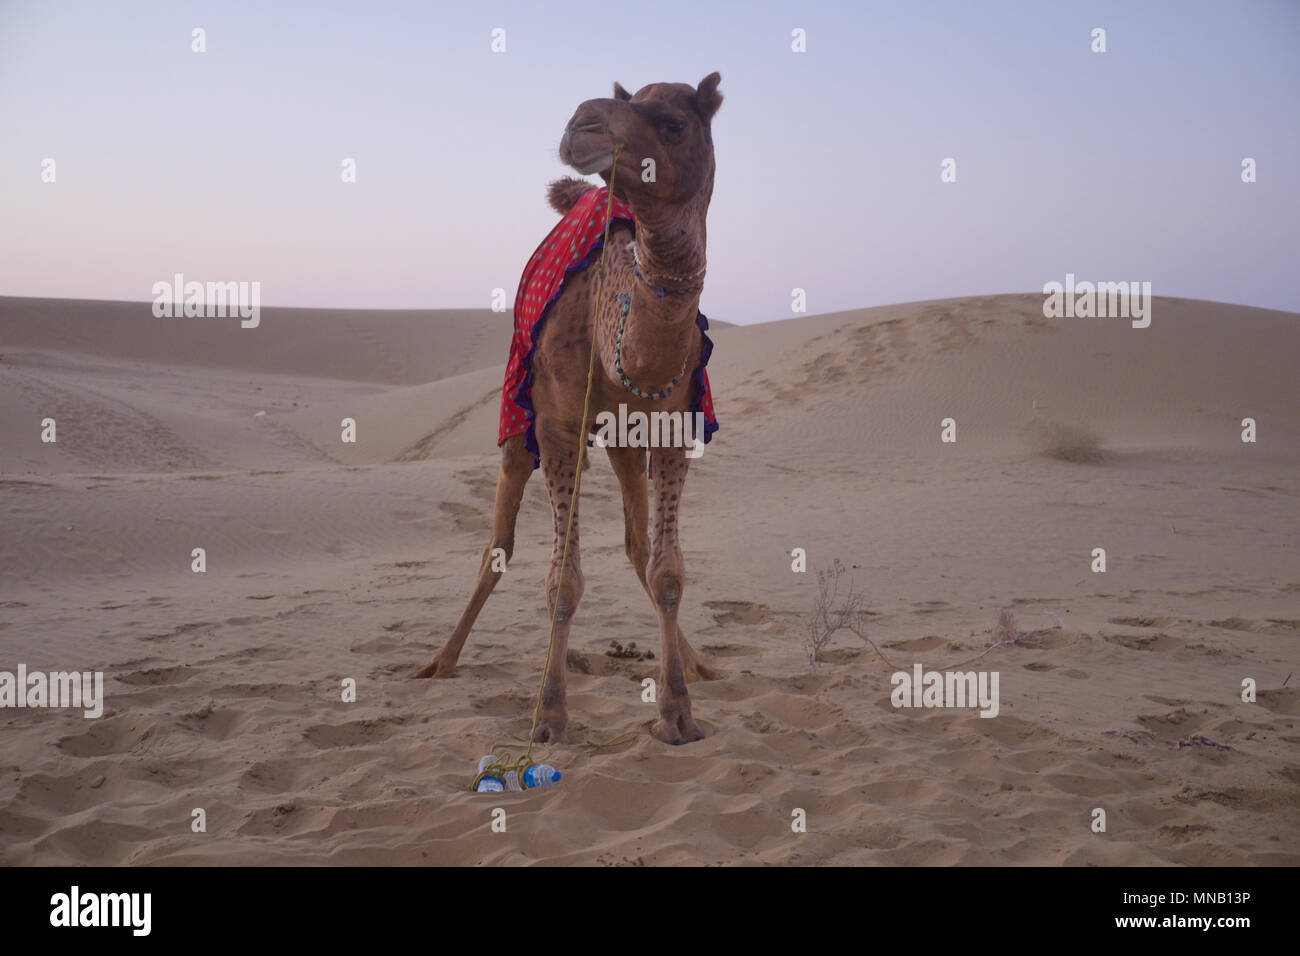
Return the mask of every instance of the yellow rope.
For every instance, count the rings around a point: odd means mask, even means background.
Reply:
[[[531,756],[537,724],[539,720],[545,681],[552,654],[558,608],[580,486],[586,444],[586,428],[594,376],[601,295],[608,260],[603,254],[592,301],[592,336],[583,413],[580,428],[577,462],[554,605],[553,606],[545,663],[525,752],[516,759],[511,752],[517,748],[508,744],[495,744],[489,752],[498,758],[496,762],[484,768],[474,780],[471,788],[476,790],[481,779],[495,771],[503,775],[512,770],[518,773],[522,784],[523,772],[533,764]],[[608,241],[612,220],[613,189],[620,146],[615,145],[613,154],[602,246],[605,254],[609,251]],[[623,734],[602,744],[585,744],[591,754],[622,742],[621,738],[635,735]]]
[[[505,781],[507,772],[516,771],[522,785],[523,774],[533,763],[527,752],[516,758],[513,752],[524,748],[527,743],[526,738],[512,733],[511,738],[519,743],[494,743],[489,749],[489,753],[497,758],[495,762],[488,765],[474,778],[470,789],[477,791],[478,784],[484,777],[493,776]],[[589,757],[634,742],[638,737],[637,731],[627,731],[602,742],[588,741],[580,744]]]
[[[607,741],[599,743],[588,742],[582,745],[588,752],[588,756],[593,756],[603,750],[610,749],[630,742],[638,738],[638,734],[634,731],[629,731],[615,736]]]

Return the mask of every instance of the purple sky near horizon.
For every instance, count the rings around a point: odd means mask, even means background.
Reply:
[[[1300,121],[1300,3],[1268,2],[798,4],[769,2],[594,5],[577,14],[537,3],[127,2],[111,5],[0,0],[0,295],[149,300],[153,283],[182,271],[188,279],[260,281],[263,305],[377,308],[488,308],[495,287],[512,296],[526,259],[557,219],[544,200],[546,182],[569,172],[555,155],[562,128],[580,101],[661,80],[693,82],[718,69],[725,101],[713,125],[719,171],[709,221],[709,274],[701,308],[712,317],[742,324],[790,317],[792,288],[805,288],[809,314],[956,295],[1037,291],[1049,280],[1151,281],[1154,293],[1300,311]],[[340,182],[343,158],[357,159],[358,183]],[[940,162],[957,159],[957,183],[940,183]],[[1106,29],[1107,53],[1090,52],[1092,28]],[[191,29],[206,29],[207,53],[191,53]],[[1257,160],[1258,182],[1241,182],[1242,158]],[[507,52],[491,53],[491,30],[505,28]],[[791,52],[793,28],[807,30],[807,53]],[[57,183],[41,183],[41,161],[56,160]],[[638,17],[630,39],[616,18],[622,10]]]

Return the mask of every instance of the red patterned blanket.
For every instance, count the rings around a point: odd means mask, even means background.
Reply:
[[[531,363],[538,338],[549,307],[560,295],[568,273],[585,268],[603,244],[604,216],[608,200],[608,187],[598,187],[585,192],[537,248],[524,269],[515,299],[514,310],[515,326],[502,394],[499,436],[499,445],[515,434],[525,434],[525,445],[534,457],[534,468],[540,467],[540,459],[533,426],[534,414],[530,396],[532,382]],[[690,411],[703,413],[705,424],[703,440],[707,443],[718,428],[705,366],[712,352],[712,343],[706,333],[708,325],[706,317],[700,312],[696,318],[702,334],[701,359],[695,374],[700,388]],[[631,208],[616,199],[612,207],[612,218],[635,223]]]

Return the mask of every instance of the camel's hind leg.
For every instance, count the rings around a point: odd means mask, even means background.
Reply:
[[[625,520],[625,551],[643,587],[654,604],[654,599],[646,580],[646,568],[650,553],[648,530],[649,514],[648,485],[646,474],[646,449],[639,447],[608,447],[609,460],[620,484],[622,494]],[[678,627],[677,637],[683,672],[688,682],[719,679],[724,675],[703,662],[686,640]]]
[[[532,456],[524,446],[524,437],[520,435],[509,438],[504,442],[495,496],[492,539],[483,556],[476,583],[467,605],[446,644],[427,664],[414,674],[414,678],[447,677],[454,676],[457,660],[479,613],[503,572],[493,570],[492,552],[498,548],[503,549],[507,563],[512,558],[516,520],[525,486],[533,470]]]

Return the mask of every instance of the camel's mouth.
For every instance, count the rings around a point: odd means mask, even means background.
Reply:
[[[566,130],[561,143],[560,153],[562,161],[584,175],[608,170],[613,161],[613,146],[616,145],[612,135],[603,123],[595,123]]]
[[[586,175],[599,172],[607,171],[613,161],[613,151],[608,151],[603,153],[595,154],[588,158],[570,160],[568,164],[581,174]]]

